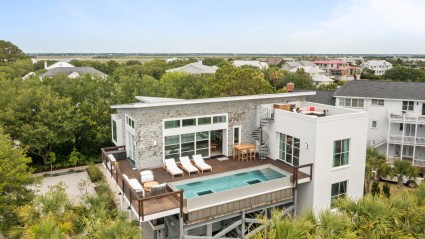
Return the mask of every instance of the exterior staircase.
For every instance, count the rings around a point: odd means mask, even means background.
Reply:
[[[263,127],[267,125],[270,122],[274,120],[273,116],[271,113],[271,108],[267,107],[264,107],[262,112],[259,117],[259,126],[257,126],[257,128],[252,131],[251,136],[257,141],[257,145],[259,145],[259,152],[258,150],[260,160],[265,160],[269,152],[269,142],[264,142],[263,137]]]
[[[387,141],[387,133],[383,133],[385,134],[382,134],[370,140],[370,147],[375,148],[376,148],[386,143]]]

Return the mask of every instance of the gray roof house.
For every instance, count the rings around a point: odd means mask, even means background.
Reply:
[[[196,62],[180,67],[167,70],[165,71],[168,72],[184,72],[190,74],[211,74],[215,73],[218,68],[217,66],[211,66],[203,65],[201,61],[200,62]]]
[[[52,77],[55,75],[60,74],[64,74],[66,75],[70,78],[76,78],[80,76],[88,74],[92,76],[96,76],[104,78],[108,76],[104,73],[92,67],[57,67],[52,69],[51,69],[44,73],[40,75],[40,78],[48,77]]]
[[[282,67],[283,70],[285,70],[289,71],[297,67],[304,66],[317,67],[313,62],[309,61],[292,61],[294,62],[288,61]]]
[[[334,96],[337,97],[342,97],[346,96],[353,97],[359,97],[390,99],[404,99],[421,100],[425,100],[425,83],[421,82],[404,82],[382,81],[370,81],[364,80],[362,81],[352,81],[341,87],[336,90]]]

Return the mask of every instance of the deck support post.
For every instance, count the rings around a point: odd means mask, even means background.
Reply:
[[[295,187],[294,190],[293,194],[294,196],[293,205],[294,203],[294,216],[298,215],[297,214],[297,187]]]
[[[213,229],[212,224],[213,223],[208,223],[206,226],[207,234],[208,237],[212,237],[213,230],[212,232]]]
[[[183,226],[184,226],[183,223],[184,225],[183,220],[183,215],[181,214],[179,214],[179,237],[182,238],[183,238],[184,229]]]
[[[242,221],[241,226],[241,235],[240,235],[242,239],[246,238],[245,237],[245,211],[242,211],[241,220]]]

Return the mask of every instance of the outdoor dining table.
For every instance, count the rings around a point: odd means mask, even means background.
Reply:
[[[236,155],[239,162],[240,158],[240,151],[242,150],[246,150],[244,149],[248,150],[252,148],[256,148],[256,145],[252,144],[240,144],[238,145],[234,145],[233,150],[233,159],[235,159]]]

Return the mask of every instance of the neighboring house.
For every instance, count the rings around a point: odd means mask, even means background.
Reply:
[[[266,63],[268,62],[261,62],[257,60],[235,60],[234,59],[233,64],[235,67],[250,66],[258,68],[262,70],[265,69],[266,69],[270,66]]]
[[[31,72],[27,73],[24,77],[23,75],[22,79],[25,80],[31,77],[32,76],[36,75],[36,73],[34,72]]]
[[[338,60],[342,60],[347,62],[348,63],[353,66],[356,66],[358,61],[363,62],[364,62],[364,61],[363,57],[359,56],[361,57],[344,57],[338,58]]]
[[[165,71],[168,72],[182,72],[190,74],[212,74],[216,72],[218,68],[217,66],[211,66],[203,65],[201,60],[200,62],[196,62],[188,64],[184,66],[167,70]]]
[[[331,84],[335,81],[325,75],[325,71],[322,70],[316,67],[310,66],[298,66],[294,68],[288,71],[291,72],[296,72],[300,70],[303,70],[311,76],[314,83],[317,87],[321,85],[326,85]]]
[[[363,69],[366,68],[374,72],[373,73],[373,74],[378,75],[384,75],[386,71],[393,68],[392,64],[391,63],[384,60],[368,60],[363,63],[359,66]]]
[[[361,71],[360,67],[349,66],[349,65],[346,61],[342,60],[317,60],[313,62],[313,63],[317,65],[320,69],[324,70],[326,75],[339,81],[345,81],[358,80],[360,79]]]
[[[266,62],[268,65],[273,65],[275,66],[280,64],[283,60],[283,58],[277,57],[270,57],[272,58],[268,58],[267,57]]]
[[[95,69],[96,68],[88,67],[57,67],[52,69],[51,69],[44,73],[40,75],[41,79],[45,77],[53,77],[54,75],[63,74],[67,75],[70,78],[75,78],[88,74],[92,76],[92,77],[96,76],[98,77],[105,78],[108,76],[102,72]]]
[[[67,68],[72,67],[76,67],[74,66],[73,65],[66,62],[57,62],[49,66],[47,66],[47,62],[45,60],[45,69],[49,70],[60,67],[65,67]]]
[[[102,149],[103,164],[116,182],[121,196],[121,208],[132,214],[132,218],[141,222],[145,233],[152,233],[150,238],[204,238],[220,237],[230,233],[239,238],[250,237],[253,233],[245,229],[245,223],[263,224],[258,215],[266,215],[269,210],[283,207],[287,213],[294,214],[310,208],[321,210],[329,208],[332,202],[339,197],[362,198],[363,189],[367,128],[367,112],[313,103],[305,101],[306,96],[314,96],[314,92],[306,91],[301,92],[184,100],[149,97],[137,97],[142,102],[111,106],[117,113],[111,116],[112,140],[116,147]],[[212,171],[172,176],[162,167],[168,158],[179,162],[182,156],[192,157],[200,154],[211,167]],[[239,161],[245,154],[243,147],[255,149],[257,153],[257,160]],[[164,185],[160,196],[153,196],[150,186],[158,183]],[[154,182],[140,186],[140,180],[153,173]],[[124,180],[123,173],[135,179]]]
[[[408,160],[415,166],[425,167],[425,83],[415,82],[366,81],[353,81],[340,88],[335,91],[336,105],[342,107],[364,110],[369,114],[369,120],[368,145],[377,149],[386,154],[389,161],[392,162],[397,159]]]
[[[166,58],[166,63],[168,63],[180,60],[179,58],[168,58],[167,60]]]
[[[315,67],[318,68],[313,62],[309,61],[287,61],[282,67],[283,70],[289,71],[295,68],[303,66],[311,67]]]

